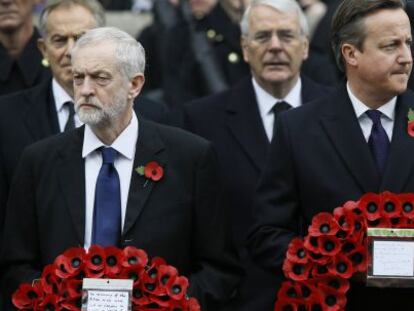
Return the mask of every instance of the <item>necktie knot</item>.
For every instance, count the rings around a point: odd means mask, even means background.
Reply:
[[[374,124],[376,124],[380,123],[380,119],[382,114],[379,110],[367,110],[366,112],[367,116],[371,119]]]
[[[291,108],[291,105],[284,101],[279,101],[272,107],[272,111],[276,117],[280,112],[287,110]]]
[[[114,164],[116,158],[117,152],[116,150],[110,147],[104,147],[101,149],[103,164]]]

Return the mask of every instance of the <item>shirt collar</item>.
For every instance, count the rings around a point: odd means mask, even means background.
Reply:
[[[358,119],[363,116],[365,116],[365,112],[369,110],[371,110],[371,108],[366,105],[357,98],[352,91],[349,85],[349,83],[348,82],[346,86],[347,88],[348,94],[350,99],[356,115]],[[395,111],[396,101],[397,97],[395,96],[389,101],[377,109],[378,110],[390,120],[394,120],[395,116]]]
[[[265,115],[271,113],[272,109],[276,102],[281,101],[285,101],[294,108],[301,105],[301,78],[299,77],[295,85],[286,96],[285,98],[276,98],[261,87],[253,77],[252,79],[253,86],[256,96],[260,111],[263,111]]]
[[[56,107],[56,111],[60,112],[63,108],[64,104],[69,101],[73,102],[73,100],[67,93],[60,85],[56,80],[54,77],[52,80],[52,90],[55,103]]]
[[[139,130],[138,120],[134,112],[133,112],[131,120],[129,124],[123,131],[115,140],[110,147],[114,148],[117,152],[130,160],[134,159],[136,144],[138,137],[138,128]],[[106,146],[95,134],[92,130],[89,125],[85,125],[84,137],[82,153],[82,157],[85,158],[97,149],[101,147]]]

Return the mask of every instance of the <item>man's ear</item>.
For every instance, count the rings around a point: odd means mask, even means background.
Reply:
[[[145,82],[145,79],[144,74],[141,73],[136,75],[130,80],[130,88],[128,94],[128,99],[130,99],[132,100],[139,95],[143,86]]]
[[[357,66],[358,64],[358,58],[359,50],[353,45],[348,43],[344,43],[341,48],[341,52],[343,56],[345,64],[346,65],[353,67]]]
[[[248,58],[248,53],[247,48],[248,50],[248,44],[247,40],[249,40],[244,36],[242,36],[240,40],[240,42],[242,50],[243,58],[246,63],[248,63],[249,59]]]

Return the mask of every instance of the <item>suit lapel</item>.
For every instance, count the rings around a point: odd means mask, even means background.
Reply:
[[[56,110],[51,87],[51,82],[50,80],[40,85],[36,88],[34,88],[24,94],[26,107],[23,113],[23,119],[30,134],[34,140],[38,140],[60,132],[58,123]]]
[[[245,153],[246,153],[258,170],[262,170],[261,169],[265,160],[269,144],[259,112],[256,98],[250,78],[246,78],[236,87],[232,91],[229,102],[226,109],[226,113],[227,117],[226,122],[230,131]]]
[[[391,142],[390,151],[381,186],[381,190],[388,190],[396,192],[402,192],[405,184],[412,171],[414,162],[410,160],[410,155],[414,154],[414,138],[409,136],[407,132],[407,117],[409,108],[414,109],[414,95],[410,91],[398,97],[395,118],[392,141]]]
[[[64,201],[70,213],[80,246],[84,244],[85,224],[85,175],[84,162],[82,156],[82,150],[84,127],[82,127],[74,132],[70,133],[69,140],[64,140],[64,143],[58,152],[58,173],[57,173],[59,184]]]
[[[136,222],[144,208],[150,194],[156,183],[138,174],[135,170],[138,166],[144,166],[149,162],[156,161],[165,169],[167,164],[164,155],[161,151],[164,149],[164,145],[161,140],[156,128],[149,122],[139,117],[139,133],[137,142],[134,162],[127,204],[126,214],[123,232],[123,236],[131,229]]]
[[[349,171],[361,188],[362,192],[377,191],[379,187],[379,176],[372,156],[367,143],[364,138],[362,132],[346,90],[344,86],[328,98],[329,102],[321,116],[321,124],[334,147],[344,162]]]

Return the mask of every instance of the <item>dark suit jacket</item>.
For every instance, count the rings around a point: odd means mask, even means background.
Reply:
[[[158,182],[149,181],[133,171],[127,205],[126,218],[121,239],[121,247],[132,245],[146,250],[150,256],[161,256],[190,279],[190,293],[199,298],[204,310],[216,310],[216,303],[229,297],[237,283],[241,270],[225,230],[226,222],[217,203],[219,188],[215,155],[210,144],[201,138],[176,128],[165,126],[139,118],[139,135],[134,163],[134,168],[155,160],[164,167],[164,177]],[[84,127],[55,136],[34,144],[26,149],[21,158],[10,192],[1,257],[0,277],[7,296],[20,282],[35,280],[42,268],[67,248],[84,245],[85,219],[85,184],[84,161],[81,155]]]
[[[217,152],[221,169],[224,192],[223,207],[229,210],[234,240],[235,239],[243,255],[247,268],[247,276],[240,289],[241,293],[230,310],[271,310],[275,298],[274,291],[275,285],[274,278],[263,272],[256,266],[247,263],[248,257],[244,247],[246,235],[252,223],[251,207],[252,199],[257,182],[264,165],[269,144],[259,112],[256,97],[250,77],[243,79],[234,87],[224,92],[187,104],[184,110],[185,128],[211,141]],[[319,85],[302,76],[302,99],[304,103],[327,94],[331,89]]]
[[[25,147],[37,141],[60,132],[52,90],[51,81],[46,81],[38,86],[24,91],[6,96],[0,98],[0,239],[3,225],[5,206],[13,173],[20,158],[21,154]],[[158,122],[164,123],[168,122],[167,110],[166,106],[157,102],[150,101],[144,98],[139,98],[136,102],[134,107],[137,113],[148,119]]]
[[[37,41],[40,37],[39,31],[35,28],[32,36],[17,59],[12,59],[2,44],[0,44],[0,95],[5,95],[33,87],[51,78],[50,69],[42,66],[41,62],[43,57],[37,46]]]
[[[408,91],[397,98],[395,122],[388,161],[382,180],[377,172],[374,159],[364,138],[344,84],[333,95],[280,115],[276,136],[271,145],[267,164],[257,192],[254,208],[256,222],[248,241],[253,256],[262,266],[272,269],[273,273],[281,273],[281,265],[284,260],[288,243],[295,235],[305,235],[312,218],[315,214],[325,211],[329,212],[349,200],[358,200],[365,192],[380,192],[386,190],[397,193],[414,191],[414,159],[410,156],[414,151],[414,139],[407,134],[407,115],[409,107],[414,108],[414,94]],[[366,310],[361,301],[369,302],[371,310],[408,310],[412,305],[407,303],[407,299],[414,294],[413,290],[372,289],[353,284],[349,295],[348,310]]]

